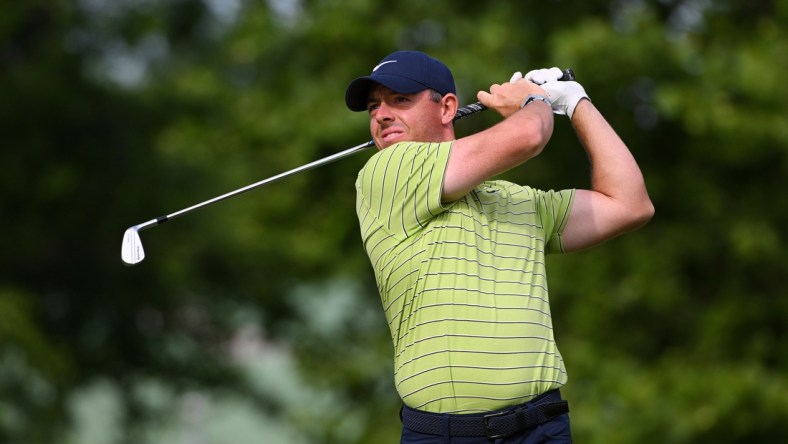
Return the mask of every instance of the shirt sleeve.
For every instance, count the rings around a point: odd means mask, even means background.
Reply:
[[[542,224],[544,232],[546,244],[546,253],[551,254],[559,254],[565,252],[562,240],[562,233],[568,219],[575,193],[575,189],[568,189],[559,191],[536,191],[536,209]]]
[[[375,154],[360,171],[356,184],[358,197],[371,216],[376,218],[379,224],[393,235],[403,239],[422,229],[428,221],[444,211],[441,202],[443,182],[452,142],[428,143],[404,142],[382,150]]]

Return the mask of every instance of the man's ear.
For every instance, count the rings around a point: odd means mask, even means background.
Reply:
[[[441,98],[442,114],[442,122],[444,125],[451,124],[453,121],[459,106],[458,97],[452,93],[448,93]]]

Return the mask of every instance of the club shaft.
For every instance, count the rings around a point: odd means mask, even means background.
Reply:
[[[308,170],[333,162],[369,148],[376,144],[372,140],[326,157],[262,180],[216,197],[180,210],[134,226],[135,230],[143,230],[163,223],[169,220],[207,206],[262,186],[304,171]],[[456,121],[467,116],[487,109],[488,108],[479,102],[475,102],[458,109],[453,121]],[[576,79],[571,68],[567,68],[563,70],[563,76],[558,80],[565,81],[572,81]]]
[[[172,213],[151,220],[136,226],[137,230],[142,230],[154,226],[204,207],[235,196],[259,187],[299,173],[305,171],[339,160],[374,146],[374,141],[369,141],[353,147],[318,160],[303,165],[232,191]]]
[[[273,176],[235,190],[194,205],[180,210],[148,221],[134,226],[139,231],[161,224],[167,221],[240,194],[298,173],[312,169],[341,159],[347,157],[374,146],[375,142],[371,140],[345,150]],[[486,107],[477,102],[458,109],[455,120],[486,109]]]

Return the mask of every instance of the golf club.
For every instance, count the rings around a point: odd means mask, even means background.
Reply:
[[[145,254],[139,232],[145,229],[156,226],[175,218],[212,204],[295,174],[321,166],[349,156],[374,146],[374,141],[371,140],[340,152],[265,179],[194,205],[166,215],[130,227],[125,231],[122,243],[121,257],[123,262],[128,265],[134,265],[144,260]],[[477,101],[464,107],[459,108],[454,118],[455,121],[467,116],[488,109]],[[563,76],[558,80],[567,81],[576,80],[571,68],[563,69]]]

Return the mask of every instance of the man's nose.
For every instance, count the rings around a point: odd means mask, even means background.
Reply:
[[[388,121],[393,119],[392,109],[384,102],[381,102],[378,106],[378,108],[375,114],[375,118],[380,122]]]

